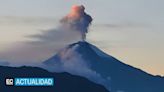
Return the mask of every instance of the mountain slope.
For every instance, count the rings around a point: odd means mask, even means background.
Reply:
[[[86,79],[82,77],[71,75],[67,73],[51,73],[47,71],[40,68],[34,67],[21,67],[17,68],[11,67],[6,67],[0,66],[0,91],[3,92],[109,92],[103,86],[96,84],[93,83]],[[55,82],[54,86],[50,87],[19,87],[9,86],[5,86],[5,78],[13,78],[16,77],[50,77],[54,78]]]
[[[124,92],[164,92],[164,86],[163,88],[164,82],[164,78],[160,77],[153,76],[139,69],[133,67],[129,65],[125,64],[121,62],[115,58],[111,56],[106,54],[96,47],[86,42],[79,42],[69,45],[65,48],[60,51],[55,55],[49,59],[44,62],[44,64],[50,67],[57,65],[55,64],[62,66],[59,68],[62,68],[67,62],[68,61],[72,63],[71,60],[81,61],[85,63],[84,65],[93,71],[99,74],[102,78],[106,80],[107,83],[104,83],[104,86],[109,89],[113,92],[123,91]],[[79,75],[78,72],[82,72],[80,71],[69,71],[70,67],[64,70],[67,72],[68,72]],[[92,78],[87,76],[88,79],[92,80]],[[72,68],[78,69],[78,67],[74,67],[74,65]],[[80,75],[85,76],[87,75],[82,75],[82,74]]]

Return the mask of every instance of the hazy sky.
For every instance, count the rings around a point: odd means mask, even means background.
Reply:
[[[38,0],[0,0],[0,60],[4,61],[2,60],[13,62],[20,59],[21,60],[26,59],[24,61],[29,61],[25,58],[29,56],[17,56],[12,53],[8,53],[9,48],[15,50],[15,46],[16,47],[23,41],[32,40],[25,36],[33,34],[39,34],[41,30],[48,30],[56,27],[58,23],[57,23],[59,19],[66,15],[70,10],[71,6],[75,4],[83,4],[86,8],[86,12],[92,16],[94,20],[90,29],[90,33],[87,36],[87,40],[92,43],[101,48],[102,50],[111,55],[126,63],[142,69],[150,73],[164,75],[164,25],[164,5],[163,7],[164,1],[162,0],[84,0]],[[49,46],[49,49],[41,47],[46,55],[52,55],[51,48],[53,49],[53,46]],[[44,59],[48,58],[48,56],[45,56]],[[42,59],[35,59],[40,61]]]

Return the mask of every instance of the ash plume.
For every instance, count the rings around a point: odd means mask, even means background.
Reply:
[[[92,21],[92,17],[85,12],[85,7],[83,5],[77,6],[79,5],[74,5],[71,10],[71,11],[68,15],[61,19],[60,23],[66,27],[71,28],[73,30],[80,32],[81,36],[81,39],[84,41],[86,38],[86,33],[88,32],[88,28]]]
[[[28,36],[34,38],[39,38],[40,42],[45,42],[43,43],[51,42],[60,43],[62,42],[67,43],[71,43],[76,42],[80,40],[85,41],[86,37],[86,33],[88,33],[88,29],[92,21],[92,17],[86,13],[85,12],[85,7],[82,5],[74,5],[71,10],[70,13],[61,19],[57,28],[55,29],[48,30],[43,32],[43,34],[37,35],[39,34],[35,35]],[[35,41],[34,43],[36,43]]]

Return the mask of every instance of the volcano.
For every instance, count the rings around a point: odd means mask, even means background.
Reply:
[[[111,56],[105,53],[95,46],[87,42],[83,41],[84,42],[79,42],[71,44],[62,49],[52,57],[42,63],[46,66],[46,68],[50,70],[50,71],[67,72],[68,72],[75,75],[79,75],[87,78],[90,80],[103,85],[104,86],[112,92],[164,92],[164,78],[159,76],[154,76],[143,71],[142,70],[126,64]]]

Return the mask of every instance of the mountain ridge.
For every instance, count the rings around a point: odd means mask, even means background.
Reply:
[[[76,62],[77,61],[81,59],[83,60],[81,61],[87,65],[86,67],[93,71],[94,72],[98,73],[103,78],[107,81],[107,84],[104,84],[105,87],[109,89],[111,89],[112,92],[122,91],[129,92],[164,92],[164,88],[161,86],[164,85],[164,77],[154,76],[142,70],[129,65],[122,62],[112,56],[109,55],[105,53],[95,46],[89,43],[82,41],[84,42],[78,42],[67,46],[52,57],[45,61],[44,60],[44,64],[49,66],[50,67],[54,65],[56,63],[60,63],[63,68],[62,63],[64,66],[66,62],[67,65],[67,61],[68,61],[72,63],[75,63],[70,61],[75,59],[73,58],[77,58]],[[75,71],[69,71],[69,68],[66,67],[65,71],[72,73],[76,75],[77,74],[73,72]],[[72,67],[70,68],[75,68],[75,70],[83,67]],[[80,74],[84,77],[88,77],[85,75]],[[76,71],[74,72],[79,72],[78,74],[82,71]],[[108,88],[109,85],[112,88]],[[90,78],[88,79],[92,80],[92,78]]]
[[[0,72],[1,70],[0,79],[0,87],[1,91],[6,92],[38,92],[36,91],[43,92],[69,92],[67,91],[76,92],[109,92],[102,86],[89,81],[88,79],[78,76],[72,75],[68,73],[65,72],[61,73],[51,73],[46,70],[43,69],[38,67],[32,67],[26,66],[18,67],[14,67],[0,66]],[[5,79],[8,78],[14,78],[17,77],[36,77],[49,77],[54,78],[55,82],[54,86],[50,87],[24,87],[6,86],[5,83]]]

